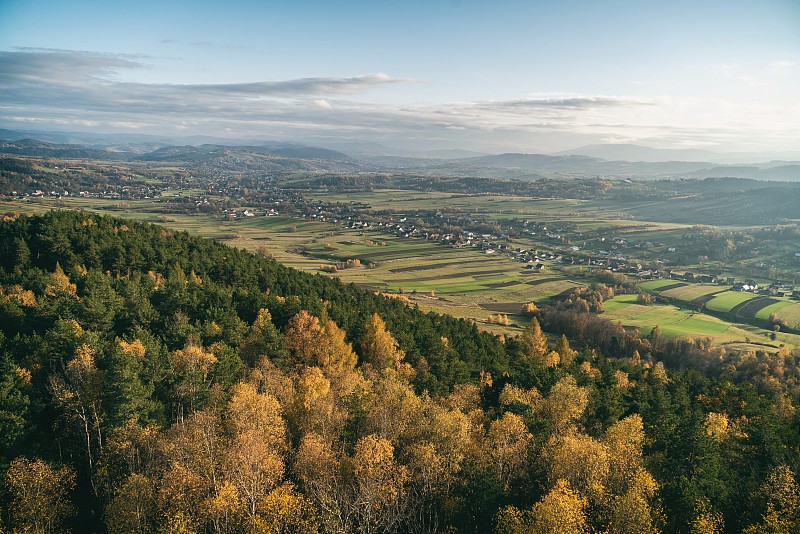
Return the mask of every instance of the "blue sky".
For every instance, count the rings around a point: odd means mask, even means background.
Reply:
[[[556,151],[596,142],[630,142],[665,148],[704,148],[719,151],[800,151],[800,1],[659,1],[425,1],[313,2],[153,2],[0,0],[0,128],[222,136],[296,140],[362,139],[410,148],[463,148],[488,151]]]

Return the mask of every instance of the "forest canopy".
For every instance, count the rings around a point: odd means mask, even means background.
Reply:
[[[298,272],[263,257],[154,225],[75,211],[54,211],[38,217],[8,216],[0,224],[0,481],[4,527],[12,531],[141,532],[795,532],[800,529],[800,415],[797,410],[798,355],[785,350],[728,360],[701,347],[632,336],[607,322],[593,322],[565,307],[538,312],[520,336],[508,339],[481,331],[471,321],[430,313],[327,277]],[[558,344],[549,343],[541,327],[559,334]]]

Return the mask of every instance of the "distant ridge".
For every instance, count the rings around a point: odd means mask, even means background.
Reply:
[[[619,143],[621,144],[592,144],[552,154],[563,156],[577,155],[594,157],[612,161],[649,162],[684,161],[689,162],[704,162],[719,160],[720,154],[700,149],[658,149],[640,145]]]

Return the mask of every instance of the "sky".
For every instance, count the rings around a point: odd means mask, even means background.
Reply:
[[[800,0],[542,1],[413,0],[383,1],[160,1],[0,0],[0,128],[182,136],[196,135],[300,142],[369,141],[407,149],[464,149],[488,152],[553,152],[595,143],[633,143],[659,148],[696,148],[722,152],[800,152]]]

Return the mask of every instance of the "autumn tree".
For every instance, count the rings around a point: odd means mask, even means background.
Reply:
[[[144,533],[151,532],[156,524],[157,516],[155,497],[155,486],[153,481],[145,475],[138,473],[133,473],[127,477],[117,490],[114,496],[106,508],[106,525],[110,533]]]
[[[561,364],[567,366],[573,362],[575,358],[575,351],[572,350],[566,336],[562,334],[561,338],[558,341],[554,350],[559,354]]]
[[[381,371],[389,367],[393,368],[398,366],[405,356],[404,352],[399,348],[396,340],[386,328],[385,323],[377,313],[373,313],[367,321],[364,336],[360,339],[361,354],[364,362],[368,363],[373,366],[376,370]]]
[[[31,460],[25,457],[19,457],[11,461],[5,476],[6,487],[11,496],[10,511],[15,532],[51,533],[63,531],[62,521],[74,512],[69,499],[69,493],[75,485],[75,472],[67,466],[53,466],[39,459]]]
[[[568,375],[553,386],[545,399],[538,403],[538,411],[550,424],[554,433],[561,433],[583,415],[589,402],[589,388],[578,386],[574,377]]]
[[[347,414],[343,407],[338,404],[330,382],[319,367],[304,367],[296,378],[295,395],[290,405],[289,414],[294,426],[301,435],[311,432],[317,433],[331,440],[335,438],[341,430]]]
[[[550,492],[530,510],[523,512],[513,507],[508,507],[502,510],[498,517],[496,532],[502,534],[544,533],[551,534],[578,534],[590,532],[588,519],[586,514],[588,503],[585,497],[574,491],[566,481],[558,480]]]
[[[522,357],[530,361],[536,361],[542,358],[547,352],[547,340],[543,333],[540,325],[538,319],[534,317],[521,335],[520,340],[522,347]]]
[[[82,343],[76,350],[75,357],[68,362],[63,377],[56,375],[50,377],[50,390],[58,406],[63,409],[68,420],[76,421],[83,437],[83,444],[92,488],[95,492],[94,475],[96,453],[95,449],[102,446],[103,440],[101,423],[103,418],[101,408],[103,373],[97,369],[94,358],[95,350],[86,343]]]
[[[305,496],[297,492],[292,484],[287,482],[274,489],[261,500],[258,505],[258,518],[255,525],[257,531],[279,534],[313,534],[318,532],[319,520],[312,505]]]
[[[351,514],[348,489],[346,484],[342,477],[341,462],[328,443],[320,435],[310,432],[303,437],[295,454],[294,471],[302,484],[303,493],[317,506],[321,513],[320,522],[330,531],[346,531],[351,529],[350,518]]]
[[[789,533],[800,531],[800,485],[795,474],[789,467],[784,465],[773,468],[762,487],[761,491],[766,498],[767,505],[760,522],[750,526],[744,531],[748,534]]]
[[[335,390],[344,394],[349,393],[354,383],[353,370],[357,363],[357,355],[353,352],[351,343],[346,342],[346,333],[331,320],[327,320],[323,325],[318,318],[303,310],[291,318],[285,332],[286,345],[294,358],[295,364],[321,368],[330,381]]]
[[[401,507],[409,474],[405,467],[397,464],[394,458],[394,449],[388,440],[373,434],[361,438],[356,444],[352,464],[355,486],[355,492],[352,503],[353,512],[358,530],[367,533],[394,529],[401,518]]]
[[[521,417],[510,412],[505,412],[501,418],[492,422],[487,433],[486,440],[487,454],[493,465],[497,478],[501,483],[505,491],[509,490],[512,479],[518,476],[527,460],[529,449],[533,438]]]
[[[278,401],[270,395],[258,393],[253,385],[241,382],[232,388],[232,395],[228,405],[227,415],[233,428],[233,436],[224,453],[224,466],[226,478],[234,484],[244,502],[251,522],[255,520],[259,503],[265,496],[281,482],[285,467],[283,458],[287,445],[286,427]]]

